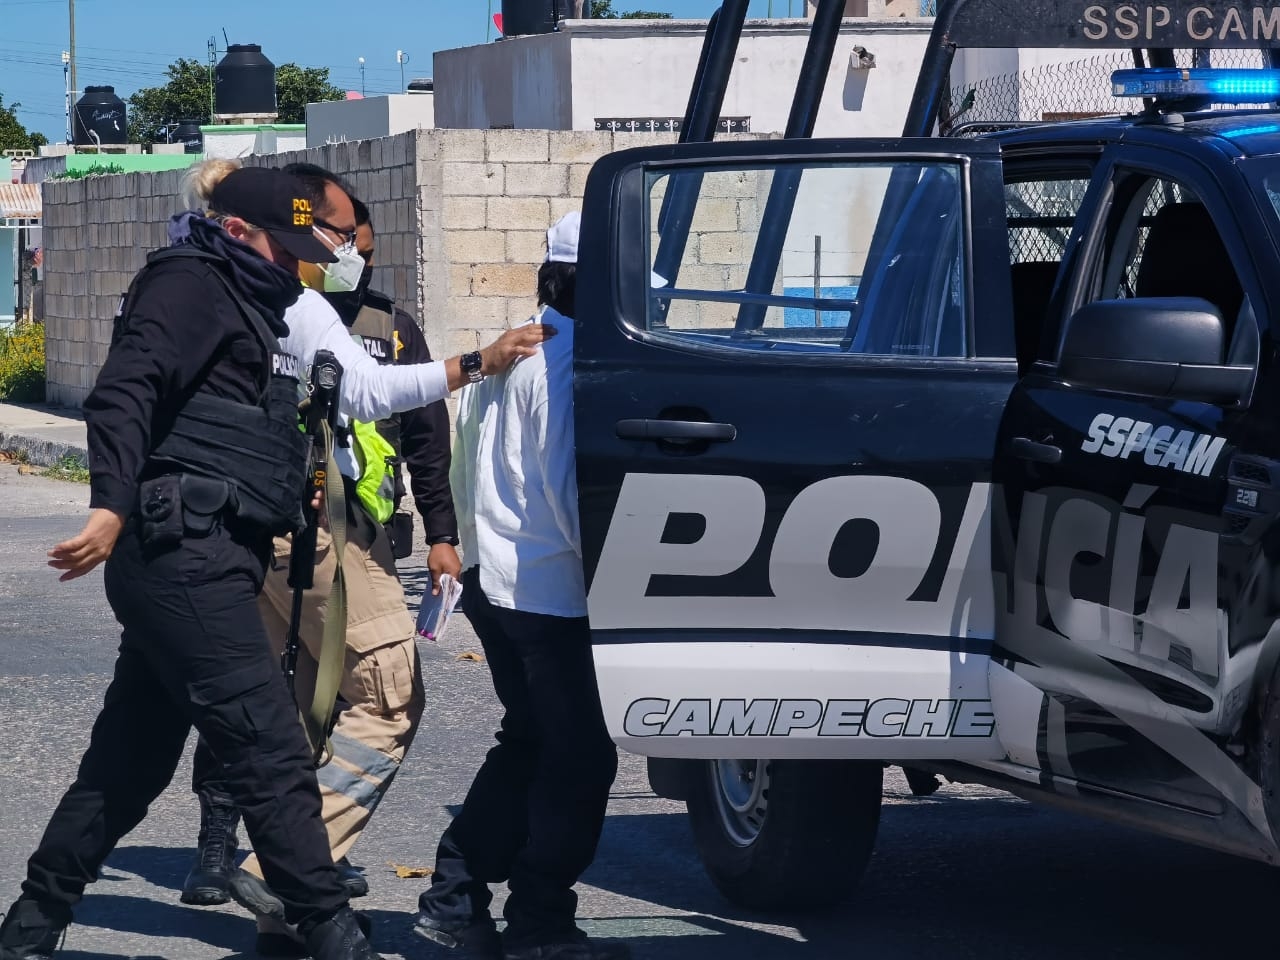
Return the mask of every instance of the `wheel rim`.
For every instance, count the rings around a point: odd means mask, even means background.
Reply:
[[[738,846],[750,846],[758,837],[763,827],[767,813],[769,786],[769,762],[761,760],[718,760],[710,763],[709,772],[721,824],[728,838]]]

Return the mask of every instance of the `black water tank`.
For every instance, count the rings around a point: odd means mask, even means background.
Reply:
[[[183,120],[173,132],[172,137],[172,143],[180,143],[184,145],[184,154],[200,154],[203,150],[203,135],[200,128],[201,124],[199,120]]]
[[[276,67],[261,52],[261,47],[256,44],[233,44],[228,47],[226,54],[215,69],[215,114],[245,114],[259,116],[269,115],[277,113],[276,88]]]
[[[572,18],[574,5],[571,0],[502,0],[501,6],[502,18],[502,32],[504,37],[546,33],[553,32],[558,21]]]
[[[72,114],[73,140],[74,145],[117,144],[127,144],[127,112],[125,103],[116,95],[112,86],[87,86],[82,97],[76,103]]]

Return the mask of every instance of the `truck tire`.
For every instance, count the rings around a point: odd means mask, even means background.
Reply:
[[[862,877],[873,850],[880,816],[883,765],[877,762],[720,760],[700,762],[689,788],[687,804],[696,847],[713,884],[730,902],[749,909],[763,911],[810,911],[834,906],[850,896]]]

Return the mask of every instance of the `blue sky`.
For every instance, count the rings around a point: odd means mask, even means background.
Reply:
[[[182,55],[206,61],[210,37],[216,37],[219,50],[224,49],[223,28],[232,43],[259,43],[271,61],[330,67],[333,83],[349,89],[360,89],[359,57],[365,57],[365,87],[368,94],[395,92],[401,82],[396,50],[406,51],[405,79],[432,74],[432,52],[486,42],[489,0],[315,0],[221,0],[211,3],[188,0],[75,0],[78,85],[112,85],[123,98],[140,87],[162,84],[166,65]],[[0,0],[0,94],[6,104],[20,103],[19,116],[25,125],[57,142],[65,139],[65,89],[61,53],[68,48],[68,0]],[[719,5],[716,0],[614,0],[615,9],[656,9],[686,18],[705,18]],[[750,16],[765,16],[768,0],[751,0]],[[786,16],[788,0],[773,0],[774,15]],[[803,0],[794,0],[794,15],[803,17]],[[500,10],[502,0],[492,0],[493,12]]]

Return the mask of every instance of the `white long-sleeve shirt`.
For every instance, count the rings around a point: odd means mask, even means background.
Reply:
[[[460,395],[450,479],[459,525],[459,535],[467,567],[479,565],[481,586],[491,604],[504,608],[563,617],[581,617],[587,614],[579,530],[572,400],[573,322],[547,307],[533,320],[554,326],[558,334],[542,344],[536,355],[520,360],[510,371],[464,387]]]
[[[304,371],[309,371],[317,351],[327,349],[333,353],[342,367],[339,404],[340,422],[343,426],[351,419],[370,422],[429,404],[450,396],[444,362],[406,365],[380,364],[352,339],[351,333],[332,306],[316,290],[304,288],[302,295],[284,314],[290,333],[281,340],[282,349],[294,356]],[[359,479],[359,470],[352,449],[335,447],[334,460],[343,476]]]

